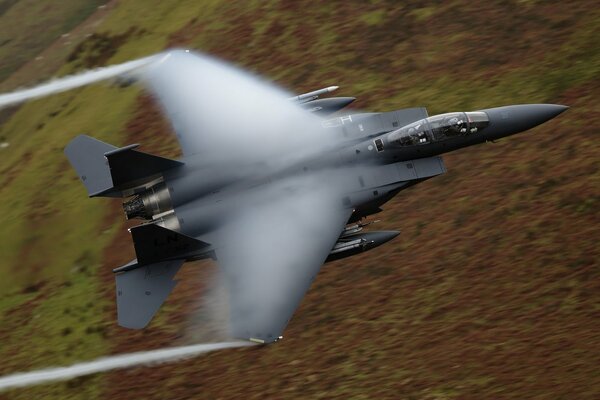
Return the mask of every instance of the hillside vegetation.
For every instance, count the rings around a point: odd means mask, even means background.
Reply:
[[[339,96],[357,96],[356,109],[382,111],[425,105],[431,114],[521,103],[554,103],[570,105],[568,112],[529,132],[444,156],[449,172],[404,191],[385,206],[374,229],[401,229],[400,237],[370,253],[325,265],[286,331],[284,340],[268,347],[224,351],[173,364],[93,375],[75,380],[0,393],[0,399],[108,399],[217,398],[593,399],[600,398],[600,141],[600,45],[600,10],[593,1],[551,2],[524,0],[475,3],[463,0],[411,2],[309,1],[113,1],[91,14],[100,1],[39,2],[23,0],[0,0],[0,86],[4,92],[29,82],[129,60],[173,47],[193,48],[212,54],[263,75],[296,92],[340,84]],[[89,199],[63,154],[64,145],[81,132],[116,145],[141,143],[143,151],[173,157],[180,151],[152,100],[135,86],[120,87],[107,82],[23,104],[0,115],[0,155],[0,375],[91,359],[104,355],[184,344],[200,338],[210,329],[200,299],[214,265],[207,263],[188,264],[180,274],[181,282],[148,330],[130,331],[116,326],[112,269],[134,258],[120,204],[117,200]],[[69,45],[61,45],[59,35],[71,30]],[[45,67],[31,62],[44,53]]]
[[[48,46],[61,37],[68,40],[69,32],[92,13],[103,2],[99,0],[63,0],[59,2],[54,2],[30,0],[0,0],[0,60],[0,81],[5,80],[18,68],[35,57]]]

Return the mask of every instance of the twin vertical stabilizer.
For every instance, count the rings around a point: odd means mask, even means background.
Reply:
[[[135,144],[119,148],[85,135],[79,135],[66,146],[65,153],[70,162],[82,181],[87,190],[90,197],[100,196],[105,197],[121,197],[128,196],[134,193],[136,188],[142,187],[146,184],[160,178],[163,172],[184,165],[181,162],[133,150],[139,145]]]

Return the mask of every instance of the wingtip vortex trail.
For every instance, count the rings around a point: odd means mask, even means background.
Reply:
[[[30,88],[21,89],[0,95],[0,109],[9,106],[18,104],[26,101],[59,93],[94,83],[120,76],[150,64],[156,60],[157,55],[155,55],[119,64],[88,70],[73,75],[57,78]]]
[[[243,347],[255,346],[253,342],[239,341],[212,343],[200,344],[117,355],[104,357],[95,360],[78,363],[70,366],[49,368],[28,372],[16,373],[0,377],[0,392],[10,389],[25,387],[47,383],[72,379],[81,376],[112,370],[151,364],[173,362],[198,356],[202,354],[218,350]]]

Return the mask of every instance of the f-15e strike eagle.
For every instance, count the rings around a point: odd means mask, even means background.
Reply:
[[[265,344],[278,340],[323,263],[371,250],[399,235],[396,231],[365,231],[365,217],[382,211],[380,207],[404,189],[446,172],[441,154],[522,132],[550,120],[567,109],[566,105],[526,104],[429,116],[425,108],[410,108],[391,112],[335,114],[355,99],[344,97],[318,98],[338,88],[330,87],[293,97],[263,80],[204,55],[176,49],[132,75],[154,95],[171,122],[183,155],[178,161],[141,152],[136,144],[118,148],[85,135],[77,136],[64,150],[91,197],[126,198],[123,207],[127,218],[144,221],[130,230],[137,259],[115,269],[118,324],[128,328],[145,328],[175,286],[174,276],[186,261],[213,258],[223,270],[228,293],[232,336]]]

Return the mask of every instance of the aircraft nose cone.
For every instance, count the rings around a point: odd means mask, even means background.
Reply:
[[[547,121],[555,117],[569,108],[568,106],[552,104],[528,104],[524,105],[514,105],[488,109],[484,110],[489,116],[489,125],[484,131],[487,140],[492,140],[507,136],[530,129]]]

